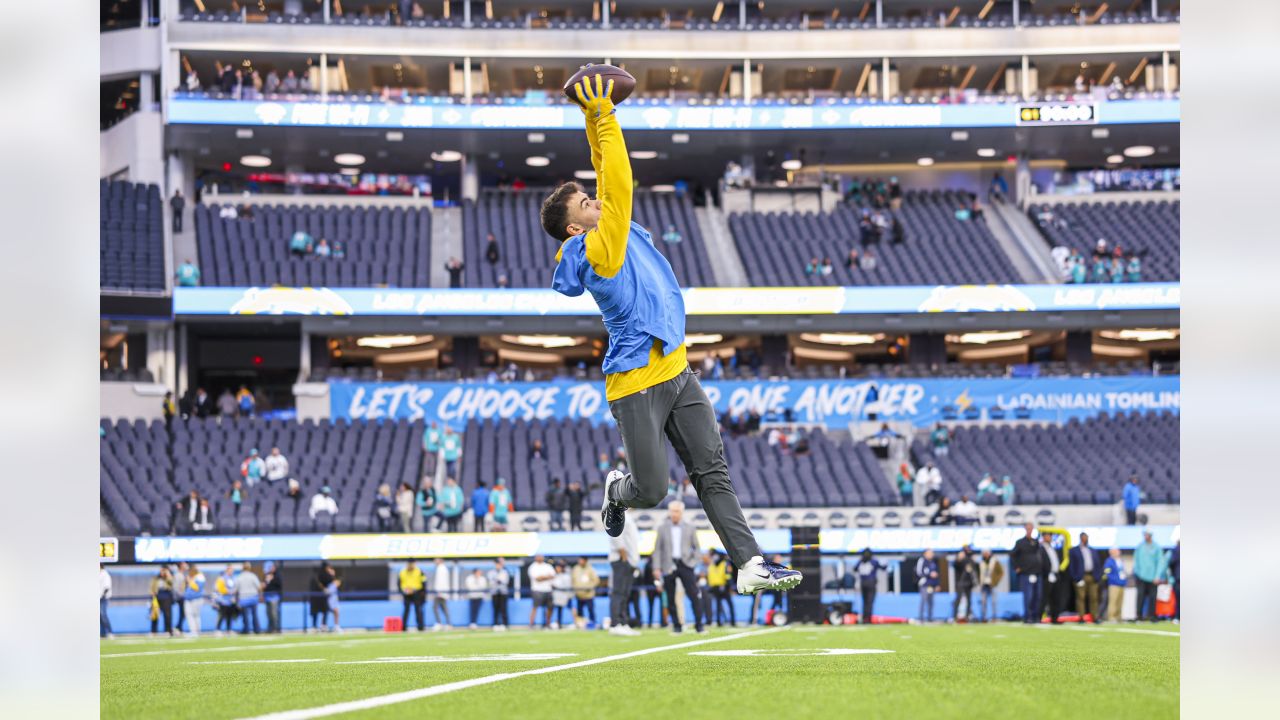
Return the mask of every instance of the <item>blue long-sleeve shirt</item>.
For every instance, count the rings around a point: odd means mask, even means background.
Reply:
[[[1135,510],[1139,507],[1141,500],[1141,492],[1139,486],[1134,483],[1129,483],[1125,485],[1123,493],[1123,502],[1126,510]]]
[[[1124,567],[1123,561],[1115,558],[1108,558],[1103,568],[1105,584],[1109,586],[1118,586],[1122,587],[1126,584],[1128,576],[1127,572]]]
[[[489,502],[490,492],[487,488],[479,487],[473,491],[471,498],[472,511],[478,518],[487,515]]]
[[[938,564],[936,560],[930,560],[922,557],[917,561],[916,572],[918,579],[918,586],[922,589],[929,587],[938,587],[940,582],[940,578],[934,575],[938,570]]]

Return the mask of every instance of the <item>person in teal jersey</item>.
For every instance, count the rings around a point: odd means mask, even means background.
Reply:
[[[511,494],[505,485],[505,480],[500,477],[495,481],[495,485],[489,496],[489,511],[494,523],[505,528],[509,517],[508,513],[514,510]]]
[[[1117,257],[1111,261],[1111,268],[1110,270],[1112,283],[1122,283],[1125,279],[1125,263],[1121,258]]]
[[[999,489],[1001,501],[1003,505],[1010,505],[1014,504],[1015,488],[1009,475],[1004,475],[1001,480],[1001,484]]]
[[[292,234],[289,243],[289,247],[290,253],[296,256],[305,256],[311,254],[313,249],[313,238],[306,232],[299,230]]]
[[[198,268],[188,258],[177,268],[176,278],[179,286],[184,287],[194,287],[199,286],[201,274]]]
[[[1092,272],[1092,281],[1095,283],[1106,283],[1110,281],[1110,277],[1109,266],[1105,258],[1099,257],[1094,260]]]
[[[1072,261],[1070,270],[1072,283],[1077,284],[1084,284],[1087,279],[1087,272],[1084,259],[1076,255]]]
[[[477,487],[473,492],[471,498],[472,511],[474,518],[474,532],[485,532],[485,521],[489,511],[489,500],[490,492],[486,487],[484,481],[479,481]]]
[[[949,455],[949,445],[951,437],[948,429],[939,422],[935,427],[930,436],[935,456],[942,457]]]
[[[425,478],[416,496],[416,504],[423,521],[423,532],[432,532],[431,519],[437,517],[438,512],[436,491],[431,485],[430,478]],[[439,520],[436,528],[439,529]]]
[[[462,440],[461,436],[454,432],[451,427],[446,427],[442,440],[442,448],[446,465],[446,472],[449,477],[457,478],[458,462],[462,453]]]
[[[464,499],[463,492],[453,477],[449,477],[438,495],[438,502],[443,523],[447,526],[447,532],[458,532],[460,521],[464,506]]]
[[[425,457],[424,472],[429,476],[434,476],[437,460],[442,444],[443,434],[436,421],[431,421],[424,431],[422,440]]]
[[[1155,620],[1156,589],[1158,584],[1166,578],[1168,561],[1165,551],[1153,542],[1153,533],[1145,529],[1143,542],[1136,547],[1134,553],[1133,571],[1138,591],[1137,614],[1139,620]]]
[[[1128,260],[1126,269],[1128,282],[1137,283],[1142,281],[1142,266],[1141,259],[1135,254],[1131,254]]]

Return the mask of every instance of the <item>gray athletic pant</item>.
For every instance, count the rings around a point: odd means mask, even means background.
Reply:
[[[614,485],[610,499],[627,507],[646,509],[656,507],[668,493],[669,465],[664,436],[669,440],[687,470],[708,518],[735,565],[741,568],[753,557],[762,553],[746,521],[730,481],[723,444],[714,410],[694,373],[687,367],[680,375],[663,383],[608,403],[621,433],[631,473]]]

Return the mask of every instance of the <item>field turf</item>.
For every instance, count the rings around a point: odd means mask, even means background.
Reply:
[[[279,713],[278,718],[342,717],[357,718],[646,718],[653,720],[696,718],[930,717],[999,718],[1165,718],[1178,716],[1179,639],[1176,626],[1029,627],[1018,624],[917,626],[740,628],[674,636],[653,629],[636,638],[618,638],[599,631],[456,631],[436,633],[202,637],[199,641],[119,638],[101,642],[101,717],[106,718],[250,718]],[[751,656],[710,656],[691,654],[733,650],[764,651]],[[889,650],[884,653],[831,654],[848,649]]]

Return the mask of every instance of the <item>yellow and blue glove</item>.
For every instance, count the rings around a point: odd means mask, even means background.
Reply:
[[[606,83],[602,75],[597,74],[581,79],[575,86],[575,90],[580,106],[585,114],[596,119],[614,113],[615,107],[611,99],[614,81],[610,78]]]

